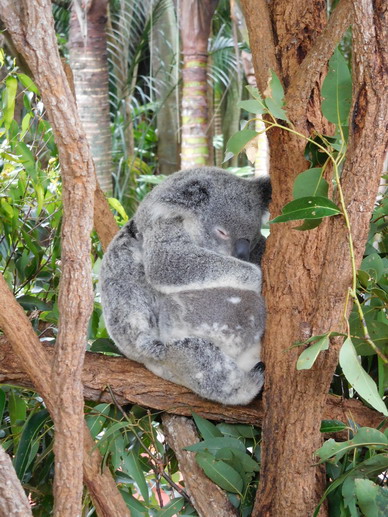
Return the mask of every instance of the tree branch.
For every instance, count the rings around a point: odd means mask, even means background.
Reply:
[[[335,48],[340,41],[344,33],[351,23],[352,15],[351,0],[341,0],[332,13],[325,28],[320,35],[318,35],[313,45],[300,65],[296,73],[292,78],[286,94],[286,105],[293,111],[299,112],[301,106],[307,106],[312,91],[322,72],[325,68]]]
[[[0,515],[6,517],[6,516],[19,517],[27,517],[32,516],[31,508],[20,481],[17,476],[11,460],[8,455],[0,445]]]
[[[187,446],[192,445],[199,442],[199,438],[192,420],[178,416],[165,414],[162,418],[164,432],[168,443],[175,453],[179,464],[179,469],[182,474],[185,481],[185,488],[190,496],[192,502],[200,517],[206,517],[210,515],[217,515],[217,517],[233,517],[239,514],[229,500],[225,492],[212,482],[204,473],[195,460],[195,453],[183,450]]]
[[[183,386],[177,385],[156,376],[149,371],[142,365],[122,357],[111,357],[96,353],[86,352],[83,374],[84,394],[85,399],[113,403],[108,386],[112,391],[119,404],[124,405],[129,403],[184,416],[190,416],[194,412],[207,419],[232,423],[242,423],[260,426],[262,422],[263,412],[261,401],[257,400],[247,406],[225,406],[202,399]],[[376,427],[382,422],[382,416],[363,405],[360,401],[353,399],[345,399],[335,396],[329,396],[323,414],[323,419],[335,419],[346,423],[350,419],[362,426]],[[11,346],[7,339],[0,337],[0,383],[8,383],[35,389],[42,394],[40,390],[34,387],[26,373],[25,363],[18,356]],[[54,352],[52,345],[44,348],[50,362]]]

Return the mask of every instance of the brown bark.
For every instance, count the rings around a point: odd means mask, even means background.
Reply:
[[[219,517],[233,517],[239,514],[229,500],[225,492],[212,482],[204,473],[195,460],[195,453],[183,450],[186,447],[199,442],[199,438],[192,420],[182,417],[170,415],[164,415],[162,419],[164,432],[168,443],[175,453],[179,463],[179,469],[182,474],[185,481],[185,489],[190,496],[191,501],[198,513],[200,517],[216,516]]]
[[[181,165],[183,169],[196,166],[209,164],[208,119],[207,76],[208,44],[211,22],[218,0],[209,0],[205,2],[198,0],[188,0],[180,4],[180,28],[182,43],[183,62],[182,115]]]
[[[247,406],[225,406],[207,401],[197,396],[186,388],[156,377],[142,365],[124,358],[115,358],[94,353],[86,352],[83,374],[84,396],[86,400],[100,401],[111,403],[112,399],[109,389],[113,392],[115,398],[120,405],[131,403],[174,414],[189,416],[194,412],[207,419],[232,423],[243,423],[261,426],[263,415],[262,402],[257,400]],[[353,399],[348,400],[335,396],[329,396],[325,405],[322,418],[339,420],[345,423],[352,420],[361,426],[377,427],[384,420],[379,414],[363,405],[360,401]],[[32,384],[21,361],[5,338],[0,338],[0,383],[6,383],[33,388]],[[46,358],[51,361],[54,351],[53,347],[45,346]]]
[[[11,459],[0,445],[0,517],[25,517],[32,516],[32,512],[28,501],[26,495],[13,467]]]
[[[12,346],[13,354],[6,352],[4,359],[4,365],[9,357],[13,356],[18,363],[23,365],[22,367],[26,374],[24,377],[30,385],[32,380],[33,389],[41,394],[51,415],[55,415],[54,399],[50,381],[52,358],[55,353],[52,348],[50,357],[36,335],[22,307],[17,302],[0,274],[0,325]],[[107,468],[101,469],[102,458],[85,423],[83,429],[83,472],[84,478],[99,516],[105,517],[129,517],[130,514],[120,494],[117,489],[115,481]]]
[[[28,62],[41,93],[53,129],[62,167],[64,218],[62,237],[62,274],[59,300],[61,311],[60,326],[56,356],[53,365],[52,387],[47,386],[51,375],[43,349],[38,348],[35,356],[28,347],[21,349],[17,340],[18,330],[15,323],[9,321],[13,316],[11,308],[22,317],[23,312],[9,293],[5,294],[10,300],[1,317],[1,324],[16,350],[29,361],[29,372],[39,391],[40,387],[56,426],[56,440],[55,511],[57,515],[74,517],[81,514],[82,480],[82,449],[76,446],[80,436],[84,433],[82,384],[80,380],[87,324],[91,311],[93,294],[90,276],[90,233],[92,225],[93,195],[95,188],[95,173],[90,151],[76,109],[74,100],[62,67],[57,48],[51,11],[51,3],[47,0],[37,0],[32,4],[24,0],[15,4],[7,0],[2,3],[0,13],[17,49]],[[98,494],[93,491],[102,489],[97,456],[88,462],[94,469],[85,469],[87,482],[97,507],[104,505],[110,509],[112,503],[107,501],[105,488]],[[110,478],[111,489],[117,504],[122,506],[122,515],[128,514],[126,507],[117,490],[114,481]],[[24,326],[25,343],[39,342],[30,327]],[[86,434],[87,452],[88,456],[93,442]],[[2,290],[7,291],[2,278]],[[111,476],[104,474],[104,481]]]
[[[78,112],[90,146],[100,187],[105,192],[112,194],[112,142],[110,126],[107,43],[107,36],[106,32],[108,0],[92,0],[87,8],[81,10],[77,2],[73,2],[71,10],[69,38],[68,44],[70,65],[73,71],[73,76]]]
[[[310,515],[322,494],[324,479],[321,469],[314,467],[314,452],[320,445],[319,423],[326,403],[328,390],[338,358],[338,343],[333,342],[330,350],[324,353],[311,371],[296,371],[295,365],[299,350],[289,348],[293,342],[332,330],[342,330],[344,304],[351,278],[349,247],[343,218],[337,217],[326,221],[320,228],[304,233],[291,230],[293,224],[272,225],[263,267],[268,318],[264,343],[264,360],[266,364],[261,481],[253,515],[268,516]],[[349,21],[345,2],[338,6],[325,31],[325,4],[318,0],[313,2],[276,0],[269,5],[271,23],[273,28],[274,56],[262,62],[262,49],[255,46],[259,41],[254,22],[249,16],[255,2],[244,0],[256,74],[259,85],[267,75],[267,61],[276,59],[286,91],[288,115],[298,131],[308,136],[313,131],[326,132],[328,128],[321,115],[319,87],[327,61]],[[375,3],[375,25],[372,19],[373,3],[366,0],[355,4],[363,16],[363,35],[355,28],[358,39],[354,49],[362,65],[355,66],[354,83],[356,87],[353,115],[357,122],[351,135],[342,180],[347,209],[351,218],[356,264],[360,263],[366,240],[370,217],[382,168],[387,136],[385,125],[387,105],[383,92],[384,76],[378,65],[386,59],[382,55],[383,37],[376,21],[384,18],[381,5]],[[291,200],[293,182],[297,174],[307,168],[303,155],[304,142],[277,130],[269,132],[273,191],[272,216],[279,214],[281,207]],[[295,94],[301,81],[308,86]]]

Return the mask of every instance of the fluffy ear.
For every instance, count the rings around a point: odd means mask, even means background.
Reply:
[[[272,188],[270,178],[269,176],[265,176],[257,179],[255,181],[257,185],[260,196],[263,202],[263,207],[266,211],[267,210],[272,197]]]
[[[163,201],[174,204],[193,209],[204,205],[208,203],[210,195],[208,188],[205,184],[197,179],[193,179],[180,184],[177,188],[171,192],[169,192],[167,196],[163,196]]]

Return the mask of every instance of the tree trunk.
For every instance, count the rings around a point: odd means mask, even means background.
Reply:
[[[152,59],[152,74],[156,81],[159,104],[156,116],[158,135],[157,153],[158,161],[158,171],[162,174],[170,174],[179,170],[180,166],[179,147],[179,76],[180,72],[179,57],[179,31],[177,24],[175,9],[172,2],[168,2],[159,14],[152,30],[152,39],[150,43],[152,47],[150,50]]]
[[[180,4],[180,27],[183,50],[183,64],[182,119],[181,169],[209,164],[208,121],[207,78],[208,42],[212,17],[216,8],[217,0],[187,0]]]
[[[103,191],[112,194],[112,143],[110,123],[108,77],[107,41],[106,30],[108,0],[92,0],[89,6],[85,9],[81,9],[79,2],[74,1],[72,5],[68,46],[69,50],[70,64],[73,71],[74,82],[78,111],[90,145],[99,183]]]
[[[295,364],[300,351],[288,348],[294,342],[329,331],[341,331],[343,326],[342,316],[351,276],[348,240],[343,218],[337,217],[325,221],[321,226],[308,232],[293,231],[290,223],[272,226],[263,267],[268,318],[264,342],[264,361],[266,365],[261,480],[253,515],[274,517],[311,515],[322,494],[325,480],[322,468],[314,466],[314,452],[321,444],[319,427],[329,387],[338,359],[339,342],[337,337],[310,371],[296,371]],[[328,128],[321,115],[319,86],[329,58],[349,22],[350,1],[342,0],[334,12],[325,30],[325,5],[322,1],[278,0],[269,4],[270,13],[265,1],[243,0],[243,5],[247,21],[257,81],[262,92],[266,86],[269,68],[277,70],[286,90],[288,116],[299,132],[309,136],[314,131],[325,133]],[[385,126],[387,106],[384,90],[383,67],[378,67],[379,62],[386,62],[381,25],[377,22],[384,17],[382,3],[363,0],[357,9],[363,13],[364,33],[353,26],[359,42],[354,48],[358,66],[354,67],[354,97],[350,141],[342,177],[342,186],[352,226],[356,264],[360,263],[365,245],[370,218],[380,177],[387,139]],[[297,174],[307,168],[303,153],[305,143],[282,131],[269,131],[273,190],[272,217],[278,215],[282,206],[292,200],[292,185]],[[260,27],[263,20],[271,22]]]
[[[14,469],[11,459],[0,445],[0,517],[32,517],[32,511],[26,495]]]

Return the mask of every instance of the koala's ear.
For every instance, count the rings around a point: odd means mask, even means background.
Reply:
[[[193,179],[185,182],[183,184],[179,185],[177,189],[169,193],[168,199],[164,199],[164,200],[174,204],[177,204],[189,208],[195,208],[206,205],[209,201],[210,195],[209,191],[206,185],[202,182],[197,179]]]
[[[268,209],[269,203],[271,202],[272,194],[272,189],[271,182],[269,176],[265,176],[265,177],[258,178],[256,181],[260,195],[261,198],[265,209]]]

